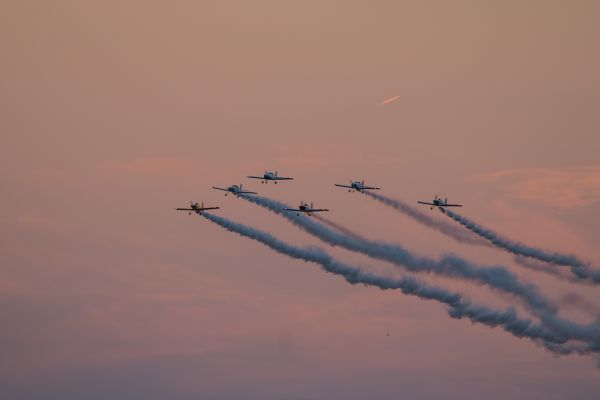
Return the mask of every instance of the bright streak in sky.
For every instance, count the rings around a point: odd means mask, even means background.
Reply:
[[[381,105],[385,105],[394,101],[400,98],[400,96],[395,96],[391,97],[387,99],[382,102],[381,101]]]

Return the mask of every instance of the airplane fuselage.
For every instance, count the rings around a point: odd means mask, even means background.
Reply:
[[[353,189],[360,192],[360,191],[364,190],[364,186],[365,187],[363,183],[359,181],[353,181],[351,185]]]

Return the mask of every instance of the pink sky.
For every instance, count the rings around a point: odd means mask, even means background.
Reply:
[[[267,196],[292,204],[305,200],[333,210],[328,217],[368,237],[399,243],[421,255],[436,256],[450,251],[484,265],[503,264],[558,302],[569,292],[576,292],[600,308],[598,288],[569,284],[516,266],[508,253],[458,244],[366,198],[332,186],[358,178],[383,188],[382,193],[411,203],[438,194],[465,204],[463,214],[514,239],[543,248],[574,253],[600,267],[600,113],[599,4],[584,1],[458,2],[93,1],[7,1],[0,15],[0,107],[2,207],[0,211],[0,322],[0,397],[17,399],[196,398],[318,399],[323,398],[597,398],[600,372],[593,357],[554,357],[531,343],[500,331],[449,318],[444,307],[394,293],[352,285],[309,264],[287,258],[196,217],[172,211],[195,200],[222,207],[218,214],[270,232],[295,245],[318,245],[346,261],[390,272],[389,265],[325,245],[268,212],[209,188],[241,182]],[[508,301],[482,288],[423,275],[425,281],[447,285],[487,304],[508,305]],[[296,180],[273,186],[244,179],[272,168]],[[585,322],[590,316],[565,303],[560,314]]]

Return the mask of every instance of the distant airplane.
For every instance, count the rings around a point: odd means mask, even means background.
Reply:
[[[301,212],[307,214],[305,215],[309,216],[314,212],[326,212],[331,210],[325,209],[317,209],[313,207],[313,203],[311,201],[310,206],[308,203],[300,202],[300,206],[296,209],[292,208],[285,208],[282,210],[288,211],[292,211],[297,213],[297,216],[299,216]]]
[[[224,195],[227,196],[227,194],[232,193],[237,196],[237,195],[242,194],[257,194],[256,192],[248,191],[243,190],[242,185],[243,184],[238,184],[240,185],[232,185],[227,188],[211,187],[214,189],[223,191],[227,192],[229,192]]]
[[[265,171],[263,175],[264,176],[247,176],[248,178],[253,179],[261,179],[261,183],[268,183],[268,181],[274,181],[275,184],[277,184],[277,181],[284,180],[291,180],[294,178],[290,177],[282,177],[278,176],[278,172],[276,170],[275,172]]]
[[[379,187],[367,186],[364,184],[364,180],[360,181],[350,181],[350,185],[335,184],[335,186],[347,188],[349,189],[348,192],[356,191],[361,192],[365,190],[380,190],[380,188]]]
[[[203,202],[200,204],[196,202],[191,201],[190,204],[191,202],[190,208],[177,208],[174,210],[183,211],[188,211],[190,216],[191,215],[193,211],[194,212],[198,214],[202,214],[203,211],[210,210],[220,209],[220,207],[204,207]]]
[[[432,211],[435,206],[439,208],[441,212],[445,213],[445,211],[443,207],[462,207],[462,205],[460,204],[450,204],[447,202],[447,198],[444,199],[438,198],[436,194],[432,202],[430,202],[416,201],[420,204],[430,205],[430,207]]]

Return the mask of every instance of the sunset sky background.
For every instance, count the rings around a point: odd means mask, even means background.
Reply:
[[[146,1],[6,0],[0,7],[0,183],[2,190],[0,222],[0,397],[10,399],[278,399],[451,398],[596,399],[600,390],[600,370],[594,357],[554,357],[530,342],[487,327],[449,318],[445,307],[392,292],[350,285],[310,264],[280,256],[260,244],[225,231],[202,218],[172,211],[194,200],[221,207],[217,214],[267,231],[294,245],[317,245],[348,262],[392,274],[400,273],[390,265],[325,245],[276,216],[249,203],[210,189],[241,182],[266,196],[295,205],[302,199],[333,210],[327,217],[370,238],[399,243],[416,253],[436,257],[449,251],[485,265],[505,265],[558,303],[562,315],[585,323],[600,318],[600,293],[597,287],[570,284],[517,266],[509,253],[457,243],[361,195],[349,193],[332,185],[359,178],[383,188],[382,193],[411,203],[438,195],[464,203],[462,214],[513,239],[551,250],[574,253],[600,268],[600,2],[590,1]],[[511,300],[475,285],[424,275],[421,279],[461,291],[484,304],[508,306]],[[274,186],[245,179],[267,168],[296,179]]]

